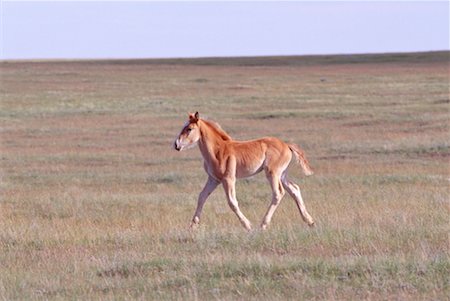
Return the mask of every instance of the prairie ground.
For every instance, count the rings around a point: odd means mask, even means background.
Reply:
[[[449,206],[449,62],[449,52],[390,55],[170,60],[24,62],[0,62],[1,113],[0,299],[9,300],[65,299],[284,300],[447,300],[450,293]],[[268,230],[247,233],[229,208],[221,188],[216,190],[205,205],[200,228],[195,232],[188,231],[198,195],[206,180],[200,153],[195,149],[180,153],[172,150],[172,143],[187,118],[187,112],[196,112],[218,122],[235,139],[244,140],[265,136],[276,136],[288,142],[295,142],[304,149],[316,174],[310,177],[303,176],[298,165],[290,165],[290,178],[300,185],[307,208],[318,224],[310,229],[301,219],[293,200],[287,194],[278,209]],[[270,201],[271,193],[264,174],[238,182],[237,195],[242,210],[257,228]]]

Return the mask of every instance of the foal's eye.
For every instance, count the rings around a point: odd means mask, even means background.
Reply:
[[[188,128],[186,129],[187,133],[190,133],[192,130],[192,128]]]

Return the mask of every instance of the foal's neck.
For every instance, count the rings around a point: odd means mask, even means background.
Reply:
[[[205,122],[201,122],[200,128],[201,136],[199,143],[199,147],[201,152],[204,159],[208,161],[213,160],[217,160],[217,155],[216,157],[217,150],[221,148],[225,144],[226,140],[219,134],[208,124]]]

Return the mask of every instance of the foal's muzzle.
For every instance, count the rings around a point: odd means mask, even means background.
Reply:
[[[174,145],[174,149],[178,151],[181,151],[181,146],[178,145],[178,140],[175,140]]]

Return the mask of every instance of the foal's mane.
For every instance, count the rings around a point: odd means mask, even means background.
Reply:
[[[217,122],[210,120],[201,119],[207,125],[208,125],[211,130],[212,130],[225,141],[231,141],[232,139],[221,127]]]

